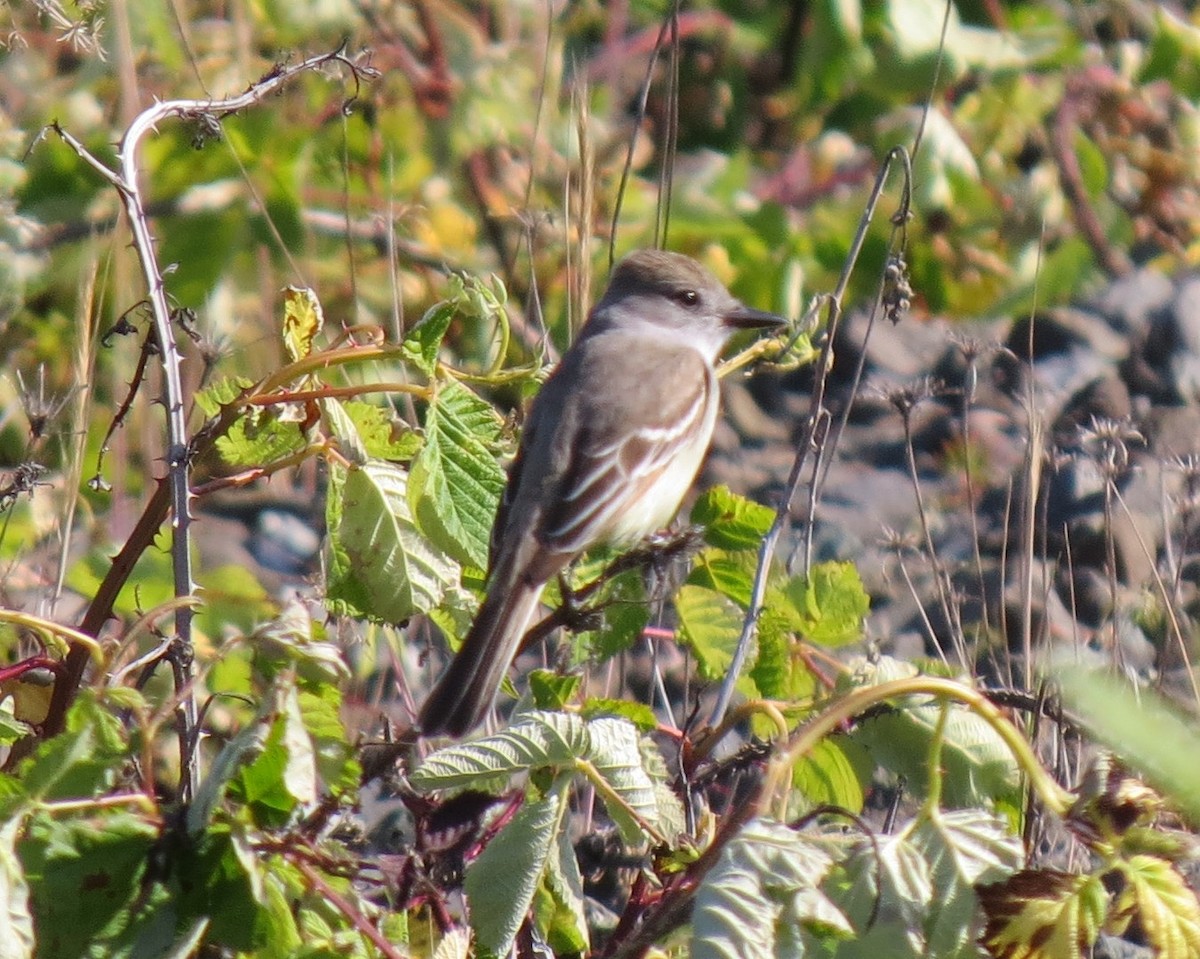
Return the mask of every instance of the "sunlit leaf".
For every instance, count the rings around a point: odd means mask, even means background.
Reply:
[[[284,289],[284,313],[282,327],[282,339],[286,354],[291,362],[295,362],[306,357],[312,352],[315,339],[323,327],[324,319],[323,309],[315,292],[307,287],[300,288],[288,285]]]
[[[1160,959],[1183,959],[1200,955],[1200,905],[1196,894],[1174,864],[1155,856],[1136,855],[1118,865],[1117,870],[1126,882],[1113,904],[1109,928],[1118,935],[1123,933],[1130,922],[1135,921],[1148,946]]]
[[[457,580],[457,566],[422,535],[413,521],[406,494],[408,475],[395,465],[373,461],[331,480],[327,516],[331,553],[326,598],[340,613],[396,624],[438,605],[447,591]]]
[[[408,490],[413,513],[423,530],[438,547],[462,563],[480,568],[487,568],[491,527],[506,479],[488,445],[498,437],[500,424],[494,409],[460,384],[450,383],[443,387],[430,405],[424,424],[424,445],[413,461]]]
[[[697,893],[692,926],[691,956],[695,959],[773,959],[777,956],[804,955],[800,935],[806,930],[823,938],[851,936],[852,930],[844,915],[817,888],[834,861],[828,852],[785,825],[761,819],[751,821],[736,838],[727,844],[714,867],[707,873]]]
[[[0,827],[0,954],[8,959],[33,959],[35,944],[33,920],[30,911],[30,893],[22,865],[16,854],[16,842],[24,827],[24,817],[11,816]]]
[[[494,955],[503,955],[509,950],[556,847],[555,840],[568,805],[569,791],[559,787],[543,798],[526,802],[513,818],[488,845],[467,870],[465,884],[472,927],[479,945]]]
[[[1075,875],[1043,869],[1019,872],[1002,882],[980,886],[977,891],[987,919],[983,942],[991,954],[999,959],[1083,959],[1095,941],[1107,913],[1107,894],[1096,876]]]

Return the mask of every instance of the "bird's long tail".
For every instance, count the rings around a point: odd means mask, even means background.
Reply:
[[[479,724],[493,704],[502,681],[518,651],[522,639],[537,607],[544,585],[524,583],[519,579],[511,587],[490,589],[471,628],[449,667],[439,680],[422,708],[419,723],[423,735],[464,736]]]

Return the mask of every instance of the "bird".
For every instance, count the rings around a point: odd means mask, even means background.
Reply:
[[[781,316],[746,306],[700,263],[680,253],[642,248],[625,255],[613,268],[606,290],[531,406],[492,529],[484,600],[463,643],[423,705],[418,721],[422,735],[461,738],[477,727],[492,708],[503,679],[516,656],[547,583],[587,549],[597,544],[630,547],[670,523],[693,483],[709,447],[720,404],[716,362],[730,337],[739,330],[774,328],[788,322]]]

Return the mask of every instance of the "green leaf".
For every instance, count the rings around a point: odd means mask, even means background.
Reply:
[[[20,780],[29,796],[43,801],[92,797],[110,789],[120,769],[128,760],[129,748],[119,721],[101,706],[93,692],[83,691],[69,711],[66,732],[40,744],[34,754],[20,766]]]
[[[208,940],[234,950],[249,950],[265,943],[271,927],[263,890],[269,875],[266,861],[251,848],[246,838],[231,826],[219,825],[208,830],[181,849],[174,864],[174,878],[178,885],[178,900],[183,921],[209,919]]]
[[[527,913],[550,860],[556,851],[556,837],[562,829],[562,821],[568,807],[569,790],[559,786],[543,798],[526,802],[513,818],[495,837],[467,870],[464,884],[470,911],[470,920],[479,947],[494,955],[504,955],[508,952]]]
[[[691,584],[717,591],[729,597],[744,609],[749,607],[757,564],[757,553],[748,551],[730,552],[714,548],[704,549],[697,558],[687,580]]]
[[[1009,748],[986,721],[964,706],[953,703],[948,706],[942,749],[942,801],[948,808],[963,808],[998,803],[1015,803],[1019,792],[1020,773]],[[936,698],[925,696],[907,697],[901,706],[862,720],[850,736],[867,749],[876,762],[894,774],[904,776],[918,795],[924,795],[928,787],[927,757],[942,707]],[[915,667],[882,656],[875,664],[860,663],[857,679],[873,684],[916,673]]]
[[[771,509],[734,493],[725,486],[717,486],[702,493],[691,512],[691,522],[705,527],[705,539],[710,545],[727,550],[757,550],[764,536],[774,522],[775,512]]]
[[[1121,923],[1116,932],[1123,933],[1125,924],[1134,919],[1153,955],[1165,957],[1200,956],[1200,904],[1195,893],[1174,864],[1154,856],[1137,855],[1119,864],[1117,870],[1125,881],[1113,905],[1113,922]]]
[[[829,805],[846,809],[854,813],[862,812],[865,790],[874,768],[860,770],[852,763],[843,745],[833,738],[827,738],[818,742],[815,747],[796,764],[793,771],[793,786],[810,806]],[[854,747],[848,742],[845,746]]]
[[[207,774],[198,787],[193,801],[187,808],[185,823],[189,835],[195,837],[203,833],[211,821],[217,807],[223,798],[230,781],[242,765],[260,754],[265,747],[270,732],[269,711],[263,710],[256,719],[241,729],[221,750],[210,766]]]
[[[539,891],[536,913],[538,925],[555,955],[587,955],[590,944],[584,901],[583,879],[580,873],[569,830],[560,827],[555,833],[554,854],[548,857]]]
[[[239,771],[239,779],[246,802],[287,815],[298,805],[308,805],[316,801],[316,765],[313,744],[304,723],[295,686],[289,683],[276,688],[271,728],[261,753]]]
[[[813,566],[807,578],[794,577],[780,590],[772,592],[766,601],[769,606],[779,604],[793,617],[794,629],[807,641],[827,647],[836,647],[862,638],[862,623],[869,610],[870,602],[855,566],[850,562],[827,562]]]
[[[351,794],[357,789],[361,775],[356,749],[348,740],[340,712],[342,697],[340,687],[331,682],[320,682],[299,690],[299,702],[305,725],[311,736],[315,754],[317,771],[326,788],[334,793]]]
[[[336,613],[399,624],[438,605],[459,574],[456,565],[421,535],[413,521],[406,495],[407,474],[394,465],[372,461],[346,473],[333,469],[327,506],[328,541],[331,551],[327,597]]]
[[[287,404],[277,407],[249,407],[235,420],[226,433],[217,439],[216,447],[224,463],[231,468],[259,467],[271,464],[293,455],[306,447],[309,442],[301,431],[299,419]]]
[[[977,809],[946,812],[937,811],[915,823],[909,839],[928,864],[932,882],[937,894],[931,903],[924,925],[929,954],[946,957],[975,956],[975,918],[980,907],[974,889],[977,884],[996,882],[1011,875],[1024,864],[1024,852],[1020,838],[1011,834],[1003,817]]]
[[[6,819],[0,827],[0,910],[0,955],[10,959],[32,959],[35,945],[34,926],[30,910],[30,892],[21,863],[16,855],[16,842],[25,825],[25,817],[13,815]]]
[[[402,421],[394,418],[386,408],[362,401],[350,400],[341,402],[342,409],[357,432],[367,456],[372,459],[406,462],[412,459],[420,449],[423,441],[422,436]]]
[[[506,777],[544,767],[573,765],[576,759],[587,755],[591,747],[588,724],[578,716],[561,713],[529,713],[500,732],[470,742],[453,745],[433,752],[411,773],[410,782],[417,789],[423,791],[469,788],[478,788],[478,781],[485,778]]]
[[[490,531],[506,480],[488,446],[498,438],[501,422],[491,407],[461,384],[450,383],[439,390],[427,413],[424,426],[425,444],[412,462],[409,497],[413,513],[424,532],[440,548],[463,564],[486,569],[488,562]]]
[[[608,581],[594,600],[594,605],[598,607],[600,622],[595,629],[582,630],[573,637],[582,657],[589,657],[602,662],[631,648],[642,635],[650,619],[651,605],[647,599],[645,577],[641,570],[631,569]]]
[[[1192,819],[1200,819],[1200,766],[1194,759],[1200,752],[1200,738],[1193,721],[1182,716],[1151,690],[1135,690],[1126,682],[1104,673],[1086,670],[1069,661],[1052,665],[1051,674],[1060,686],[1064,702],[1098,740],[1142,773],[1150,783],[1172,798]]]
[[[583,678],[578,675],[563,676],[548,670],[537,669],[530,672],[528,680],[531,695],[537,708],[543,710],[552,710],[561,709],[573,699],[581,684]]]
[[[55,820],[47,816],[32,817],[18,848],[30,889],[39,959],[78,959],[83,955],[110,954],[105,945],[115,939],[129,939],[128,926],[146,922],[146,916],[134,916],[129,911],[136,900],[152,849],[158,838],[158,827],[127,813],[117,812],[98,818]]]
[[[218,414],[222,408],[240,399],[255,385],[255,381],[239,376],[217,380],[207,387],[195,393],[195,402],[205,415],[210,417]]]
[[[802,657],[794,655],[795,635],[799,627],[798,616],[791,603],[779,599],[778,590],[771,588],[757,622],[758,653],[748,674],[763,697],[794,702],[811,698],[815,692],[817,680]]]
[[[325,398],[319,403],[322,426],[327,435],[334,439],[343,458],[355,467],[361,467],[370,459],[363,440],[356,425],[347,412],[344,404],[334,398]]]
[[[722,677],[732,661],[733,652],[742,628],[744,613],[732,600],[722,594],[703,587],[687,584],[678,591],[674,601],[679,620],[679,639],[690,648],[697,659],[698,669],[702,678],[710,681]]]
[[[1076,875],[1045,869],[1021,871],[998,883],[980,886],[978,892],[987,920],[981,941],[992,956],[1037,959],[1071,959],[1089,954],[1108,913],[1108,895],[1098,875]]]
[[[606,810],[627,843],[635,845],[646,841],[647,837],[642,822],[658,829],[662,824],[659,805],[661,797],[649,770],[644,763],[637,728],[627,720],[614,717],[601,717],[587,723],[592,746],[583,758],[589,760],[602,780],[620,798],[621,804],[605,799]]]
[[[452,301],[444,301],[433,306],[407,334],[401,344],[402,354],[421,371],[430,377],[435,373],[439,350],[443,339],[457,311],[457,305]]]
[[[818,888],[833,863],[831,855],[800,833],[780,823],[759,819],[749,822],[738,836],[729,842],[697,890],[692,927],[691,959],[774,959],[779,956],[803,956],[801,934],[808,929],[824,937],[843,937],[853,934],[847,919]]]
[[[642,732],[653,732],[658,726],[658,721],[652,709],[646,704],[627,700],[598,697],[590,697],[584,702],[581,712],[584,717],[590,719],[602,716],[614,716],[628,720]]]
[[[682,819],[677,798],[662,788],[667,776],[659,754],[642,739],[633,723],[617,717],[603,717],[587,721],[574,714],[530,712],[499,733],[434,751],[410,775],[410,785],[421,791],[486,788],[482,783],[493,781],[501,784],[513,775],[544,769],[580,771],[603,782],[608,793],[620,799],[619,803],[606,799],[607,811],[629,843],[645,841],[643,822],[662,832],[672,832]]]
[[[282,326],[282,341],[288,358],[292,362],[305,358],[312,352],[314,341],[324,325],[323,309],[314,291],[308,287],[300,288],[288,285],[284,289],[284,314]]]
[[[1089,198],[1094,202],[1103,196],[1109,187],[1109,177],[1108,162],[1102,149],[1080,130],[1076,130],[1073,140],[1073,151],[1079,166],[1083,184]]]
[[[923,926],[934,896],[928,864],[904,833],[876,836],[874,841],[859,839],[839,869],[845,880],[829,892],[835,903],[842,909],[857,932],[855,940],[844,945],[839,954],[857,958],[885,954],[890,957],[919,959],[934,954],[927,951]]]

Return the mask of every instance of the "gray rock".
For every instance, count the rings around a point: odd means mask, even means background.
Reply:
[[[1117,279],[1096,298],[1091,305],[1101,313],[1115,330],[1126,335],[1143,336],[1147,333],[1151,318],[1155,313],[1167,307],[1174,295],[1174,283],[1159,271],[1144,269]]]

